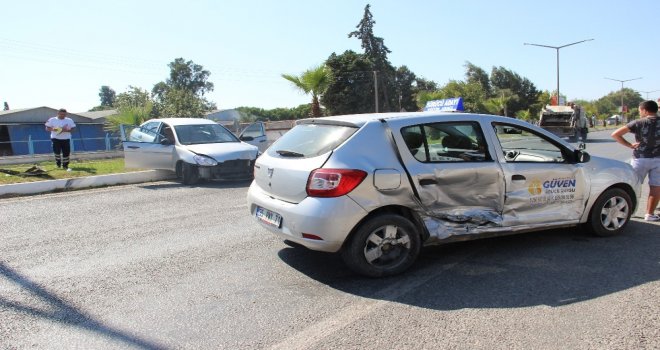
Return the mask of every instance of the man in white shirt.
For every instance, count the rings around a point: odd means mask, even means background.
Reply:
[[[51,134],[52,145],[57,167],[61,167],[67,171],[72,171],[69,167],[69,159],[71,147],[70,143],[71,141],[71,132],[76,126],[74,122],[71,118],[66,117],[67,113],[66,109],[62,108],[58,112],[57,116],[49,118],[45,124],[46,128]]]

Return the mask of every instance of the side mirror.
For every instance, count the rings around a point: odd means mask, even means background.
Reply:
[[[254,137],[250,136],[241,136],[240,139],[242,141],[253,141],[254,139]]]
[[[160,140],[160,144],[165,146],[172,145],[172,141],[171,141],[167,138],[163,138]]]
[[[590,155],[586,151],[580,150],[575,150],[575,154],[577,162],[582,163],[586,163],[590,161]]]

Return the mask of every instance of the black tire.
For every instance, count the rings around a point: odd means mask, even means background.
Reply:
[[[191,164],[183,162],[182,165],[181,177],[183,184],[189,185],[193,185],[197,183],[199,180],[199,172],[197,167]]]
[[[283,243],[289,247],[291,248],[300,249],[307,249],[307,248],[300,244],[290,240],[283,240]]]
[[[370,277],[380,277],[398,274],[406,270],[414,263],[418,256],[421,248],[421,239],[420,234],[413,223],[405,217],[393,214],[382,214],[369,219],[359,226],[341,251],[342,258],[347,266],[352,270],[360,274]]]
[[[632,213],[632,200],[627,192],[618,188],[611,188],[602,193],[595,202],[591,209],[587,223],[587,229],[596,236],[605,237],[613,236],[621,233],[630,220]]]

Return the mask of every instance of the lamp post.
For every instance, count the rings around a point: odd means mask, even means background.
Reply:
[[[624,113],[624,103],[623,101],[624,97],[623,90],[623,86],[624,82],[626,82],[634,80],[642,79],[642,77],[635,78],[631,79],[622,80],[610,78],[605,77],[605,79],[621,82],[621,115],[623,119]]]
[[[638,92],[645,93],[646,93],[646,100],[649,100],[649,93],[657,92],[660,91],[660,90],[654,90],[652,91],[640,91]]]
[[[575,45],[581,43],[594,40],[595,39],[587,39],[585,40],[584,40],[560,46],[554,46],[538,44],[528,43],[524,43],[524,45],[529,45],[542,47],[551,48],[556,50],[557,74],[557,105],[559,105],[560,98],[559,85],[559,49],[569,46]]]

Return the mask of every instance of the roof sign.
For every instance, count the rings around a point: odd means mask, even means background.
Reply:
[[[464,111],[463,102],[462,96],[461,97],[446,99],[438,100],[432,100],[427,102],[423,110],[426,111]]]

